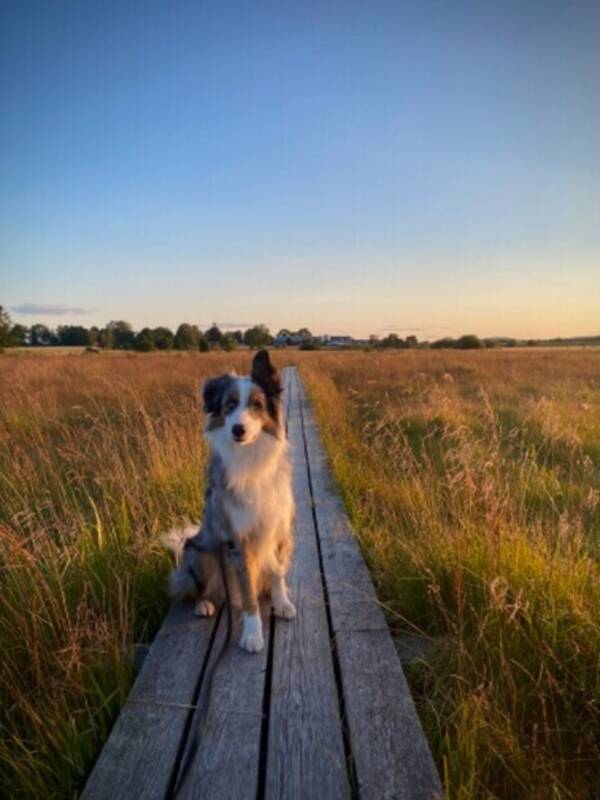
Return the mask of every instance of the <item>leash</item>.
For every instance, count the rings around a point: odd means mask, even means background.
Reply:
[[[232,606],[227,575],[226,552],[229,546],[225,543],[219,549],[219,564],[224,588],[227,624],[225,640],[216,658],[212,663],[207,679],[202,681],[200,695],[205,694],[205,705],[197,704],[196,716],[193,722],[194,728],[191,741],[188,747],[171,796],[172,800],[176,798],[183,786],[200,743],[202,730],[207,718],[210,705],[211,693],[213,680],[216,669],[229,645],[232,633]]]

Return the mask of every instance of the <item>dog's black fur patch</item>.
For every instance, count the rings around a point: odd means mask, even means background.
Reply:
[[[203,405],[205,413],[213,415],[220,413],[225,395],[228,389],[235,379],[230,375],[226,374],[209,380],[204,384],[203,391]]]
[[[265,394],[267,402],[267,408],[270,415],[275,421],[278,418],[280,397],[283,390],[279,374],[271,362],[269,354],[267,350],[261,350],[255,356],[252,363],[251,379],[255,383],[262,389]]]

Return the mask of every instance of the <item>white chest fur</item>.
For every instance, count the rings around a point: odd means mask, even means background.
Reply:
[[[282,514],[282,505],[285,505],[285,493],[277,480],[270,480],[251,483],[247,482],[240,489],[236,489],[233,501],[226,503],[226,509],[234,531],[241,537],[248,535],[254,531],[261,530],[277,525]]]
[[[293,507],[291,487],[291,475],[287,458],[287,443],[263,432],[254,443],[243,447],[230,443],[220,432],[210,437],[211,443],[219,452],[225,467],[228,491],[225,503],[225,508],[234,532],[242,538],[254,532],[273,530],[290,518]]]

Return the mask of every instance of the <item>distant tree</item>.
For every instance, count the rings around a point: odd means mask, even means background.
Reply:
[[[517,347],[517,342],[516,340],[511,338],[506,341],[506,345],[504,346],[512,348],[513,347]]]
[[[153,336],[155,345],[158,350],[169,350],[173,348],[174,342],[174,336],[172,332],[168,327],[160,326],[153,330]]]
[[[306,351],[312,351],[319,350],[320,348],[319,344],[313,339],[309,340],[302,341],[299,347],[299,350]]]
[[[538,346],[538,341],[534,339],[529,339],[527,342],[527,346],[530,347],[534,347]]]
[[[457,339],[454,345],[455,349],[479,349],[484,348],[484,344],[480,338],[473,334],[466,334],[468,335],[463,335]]]
[[[107,326],[107,330],[112,336],[112,345],[102,345],[108,347],[112,347],[115,349],[132,349],[135,342],[135,335],[130,324],[122,320],[109,322]]]
[[[4,348],[10,346],[11,340],[12,321],[7,311],[0,305],[0,352],[3,352]]]
[[[222,349],[227,352],[230,352],[236,349],[238,345],[238,341],[232,333],[226,333],[223,337],[221,344]]]
[[[65,325],[63,326],[58,326],[57,331],[60,346],[89,346],[91,343],[91,339],[89,331],[86,327],[82,326]]]
[[[98,342],[99,346],[105,349],[109,350],[113,348],[114,342],[114,334],[113,329],[107,326],[99,331],[98,338]]]
[[[205,336],[202,333],[199,339],[199,348],[200,352],[207,352],[210,350],[210,346]]]
[[[308,328],[304,327],[297,331],[296,336],[303,339],[312,339],[313,337],[311,332]]]
[[[40,323],[30,326],[30,344],[33,346],[46,346],[50,344],[51,340],[51,333],[48,327]]]
[[[199,345],[199,332],[197,327],[186,323],[179,324],[179,326],[175,334],[174,341],[174,347],[178,350],[197,350]]]
[[[205,337],[210,346],[215,346],[220,345],[223,338],[223,334],[215,322],[205,333]]]
[[[244,343],[251,349],[257,349],[271,344],[272,338],[267,327],[263,324],[260,324],[246,330],[244,334]]]
[[[89,330],[90,340],[90,345],[96,347],[99,343],[100,329],[96,326],[92,326]]]
[[[455,347],[455,340],[451,337],[444,337],[431,343],[431,349],[444,349],[451,348]]]
[[[412,335],[406,337],[405,343],[407,348],[409,348],[413,349],[418,347],[418,340],[416,336]]]
[[[242,344],[243,342],[243,333],[241,330],[237,330],[232,333],[232,334],[238,344]]]
[[[13,325],[11,329],[10,334],[11,345],[18,347],[23,347],[27,345],[28,341],[28,327],[18,323]]]
[[[139,331],[135,338],[134,346],[137,351],[142,352],[150,352],[156,350],[153,331],[147,327]]]
[[[404,341],[399,337],[397,333],[389,333],[381,342],[381,346],[385,348],[389,348],[396,349],[403,348],[405,345]]]
[[[200,339],[204,338],[204,334],[196,324],[193,324],[192,327],[194,334],[198,338],[198,342]]]

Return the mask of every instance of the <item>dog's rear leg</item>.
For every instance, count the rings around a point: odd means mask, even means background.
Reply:
[[[197,602],[194,612],[197,616],[206,617],[213,616],[216,610],[214,603],[210,600],[206,599],[202,599]]]
[[[257,595],[257,576],[256,561],[254,556],[246,544],[240,546],[241,556],[240,587],[242,600],[243,618],[243,628],[239,644],[245,650],[252,653],[261,651],[264,646],[262,627]]]

